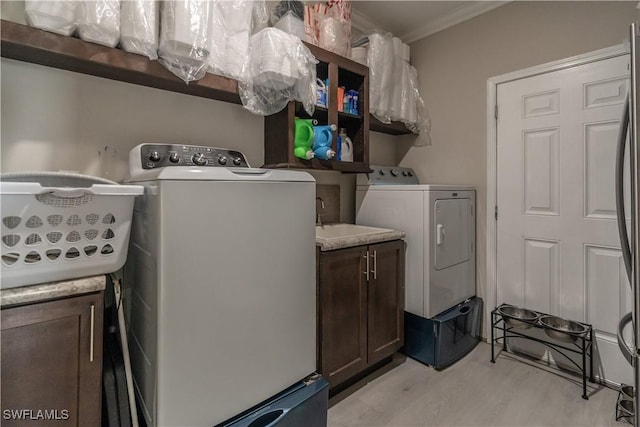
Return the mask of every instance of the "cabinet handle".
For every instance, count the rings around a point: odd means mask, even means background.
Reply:
[[[94,339],[95,317],[95,306],[93,303],[90,307],[90,358],[90,362],[94,362]]]
[[[365,275],[368,282],[370,278],[369,273],[370,275],[370,267],[369,252],[367,249],[366,255],[365,253],[364,257],[366,260],[366,268],[364,272],[363,272]]]
[[[372,273],[373,271],[373,276],[374,280],[377,280],[377,251],[375,250],[374,249],[372,257],[373,259],[373,268]]]

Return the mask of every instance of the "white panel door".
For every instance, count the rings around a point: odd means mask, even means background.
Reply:
[[[513,304],[575,320],[593,324],[596,331],[598,353],[602,361],[596,364],[596,374],[614,382],[631,382],[631,371],[617,348],[615,333],[618,321],[631,307],[630,293],[623,263],[617,230],[614,185],[615,156],[618,130],[629,82],[628,55],[612,58],[497,85],[497,100],[499,113],[497,131],[497,302]]]

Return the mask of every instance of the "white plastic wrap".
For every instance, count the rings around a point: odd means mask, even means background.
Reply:
[[[25,17],[26,23],[30,26],[59,34],[69,36],[73,34],[77,27],[77,7],[79,3],[73,0],[47,0],[41,1],[25,0]]]
[[[422,146],[431,145],[430,131],[431,129],[431,121],[424,101],[419,92],[419,85],[417,71],[414,67],[407,64],[410,83],[405,102],[409,102],[414,106],[411,114],[415,114],[415,121],[412,117],[408,117],[402,120],[406,127],[418,136],[413,146]]]
[[[228,1],[222,0],[211,1],[211,14],[209,26],[209,46],[208,71],[235,79],[243,79],[246,72],[249,54],[249,44],[255,7],[258,2],[247,0]]]
[[[304,24],[303,20],[298,17],[294,12],[290,11],[283,16],[275,23],[274,27],[293,35],[303,40],[305,37],[305,31]]]
[[[350,0],[329,0],[325,2],[318,2],[311,5],[304,6],[304,16],[305,40],[310,43],[317,45],[325,49],[346,57],[350,57],[351,43],[351,4]]]
[[[316,17],[318,30],[318,45],[322,48],[330,51],[342,56],[349,57],[350,55],[350,41],[348,37],[349,28],[347,27],[347,23],[337,18],[325,15],[317,15]]]
[[[160,63],[177,76],[187,82],[201,79],[206,73],[209,55],[208,44],[209,36],[210,2],[206,0],[199,1],[191,0],[168,0],[161,3],[161,28],[158,54]]]
[[[402,119],[401,115],[401,111],[403,104],[403,86],[406,81],[406,73],[404,73],[404,62],[402,57],[403,49],[403,41],[397,37],[393,37],[392,41],[394,56],[393,54],[392,83],[391,98],[389,108],[389,113],[392,121],[399,121]]]
[[[297,100],[302,102],[304,108],[309,114],[313,114],[317,98],[316,77],[316,68],[317,60],[299,38],[275,28],[265,28],[251,37],[251,45],[248,78],[244,81],[239,81],[239,91],[243,106],[255,114],[270,115],[282,110],[290,100]]]
[[[394,82],[393,80],[395,67],[393,43],[391,34],[384,34],[375,33],[368,36],[369,40],[369,44],[367,52],[367,61],[369,65],[370,75],[370,112],[380,121],[387,124],[391,122],[391,106]]]
[[[367,60],[370,72],[369,95],[370,112],[381,122],[388,124],[392,121],[402,122],[413,133],[419,135],[414,144],[414,146],[431,145],[430,134],[431,122],[423,99],[420,94],[417,70],[409,64],[410,55],[409,46],[390,34],[374,33],[368,36]]]
[[[80,38],[86,41],[95,43],[110,47],[114,47],[118,44],[120,36],[120,0],[110,0],[88,1],[81,1],[78,17],[78,34]]]
[[[121,5],[121,46],[123,50],[134,53],[146,56],[153,60],[158,58],[157,54],[159,34],[159,2],[154,0],[124,0]]]
[[[269,20],[272,26],[276,26],[277,23],[284,17],[288,15],[295,17],[302,21],[304,18],[304,6],[302,1],[294,0],[282,0],[277,3],[273,8],[271,12]]]

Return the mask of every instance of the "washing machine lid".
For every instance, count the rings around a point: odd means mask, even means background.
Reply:
[[[175,167],[165,167],[147,170],[138,174],[126,181],[129,182],[139,182],[159,180],[209,181],[251,181],[274,182],[315,182],[315,179],[308,172],[282,169],[238,168],[177,166]]]

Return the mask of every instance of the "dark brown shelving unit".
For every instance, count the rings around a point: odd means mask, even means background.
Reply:
[[[59,35],[6,20],[0,20],[0,53],[2,57],[144,86],[237,104],[241,103],[238,91],[238,84],[235,80],[209,73],[201,80],[187,84],[167,70],[162,65],[143,56],[127,52],[123,50],[86,42],[78,38]],[[338,69],[364,76],[366,75],[366,93],[368,93],[368,69],[360,64],[309,44],[308,46],[320,62],[318,66],[318,75],[337,73]],[[368,162],[368,131],[356,135],[360,142],[353,141],[359,150],[355,154],[359,165],[337,165],[322,166],[318,168],[348,171],[363,171]],[[336,115],[337,97],[336,91],[338,74],[333,75],[331,96],[333,108],[327,109],[317,108],[314,116],[326,115],[327,119],[339,124],[338,116]],[[401,133],[402,124],[383,125],[375,125],[375,131],[396,135]],[[361,112],[362,129],[368,129],[370,116]],[[296,167],[317,167],[316,161],[310,166],[295,163]],[[361,111],[368,111],[368,106],[361,102]],[[365,81],[363,80],[361,94],[365,93]],[[290,106],[286,110],[288,115]],[[371,117],[372,123],[376,120]],[[404,133],[410,133],[405,129]]]
[[[346,172],[369,172],[369,114],[362,114],[368,110],[369,76],[368,67],[313,45],[307,44],[312,53],[318,60],[317,77],[322,80],[329,78],[328,93],[328,108],[317,107],[313,115],[309,116],[298,102],[290,102],[285,109],[280,112],[265,118],[265,167],[305,168]],[[294,117],[317,119],[320,125],[333,124],[337,126],[332,142],[333,150],[337,152],[337,136],[340,128],[345,128],[353,144],[353,162],[339,161],[335,158],[324,160],[317,159],[303,160],[294,156]],[[359,91],[359,115],[338,111],[338,99],[337,90],[339,86],[344,86],[346,90],[353,89]]]

